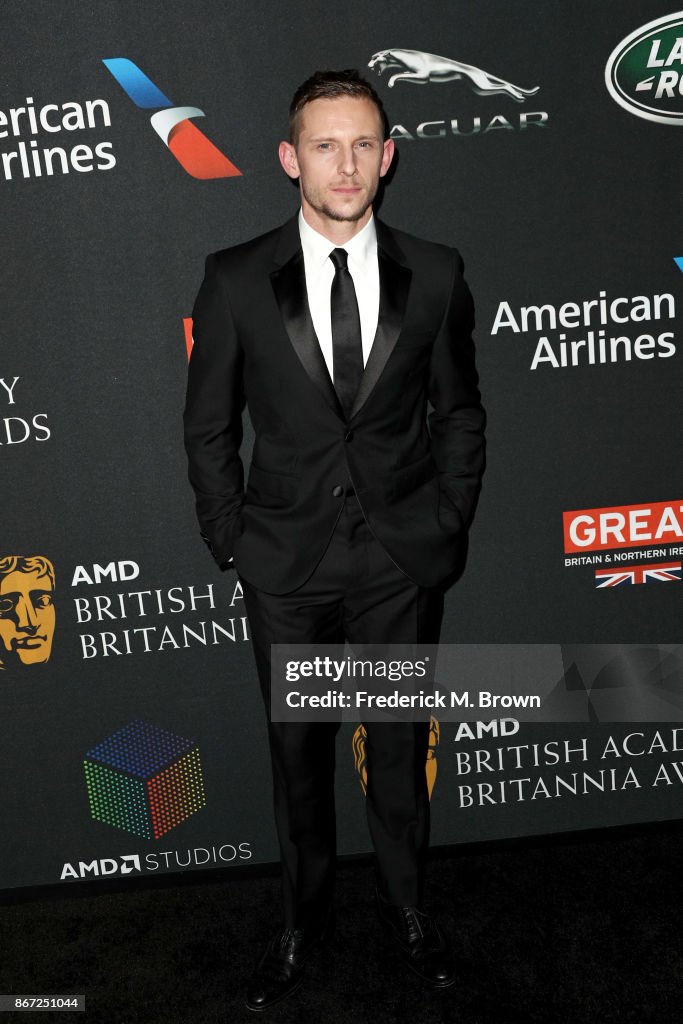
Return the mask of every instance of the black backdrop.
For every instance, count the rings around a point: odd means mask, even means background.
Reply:
[[[400,158],[380,209],[388,223],[460,247],[476,302],[478,358],[489,421],[489,462],[466,574],[449,596],[443,640],[452,643],[625,644],[631,680],[671,713],[681,669],[674,650],[682,610],[680,581],[664,586],[659,569],[639,584],[638,565],[681,565],[680,391],[683,375],[677,312],[681,299],[680,126],[639,118],[614,101],[604,82],[607,59],[623,39],[647,23],[673,13],[665,4],[632,0],[566,4],[485,0],[472,4],[349,1],[341,12],[313,4],[178,2],[5,3],[6,51],[0,74],[0,196],[5,256],[1,290],[0,461],[3,500],[0,556],[45,556],[54,565],[56,625],[49,661],[1,669],[1,887],[276,859],[266,742],[242,601],[234,576],[217,571],[198,535],[180,442],[187,356],[185,326],[208,253],[279,224],[296,210],[296,194],[275,159],[290,94],[315,67],[365,67],[376,52],[397,46],[464,62],[534,94],[519,100],[504,90],[482,95],[467,77],[445,82],[378,81]],[[472,738],[441,722],[433,798],[433,842],[448,843],[679,816],[681,778],[674,769],[683,741],[674,724],[610,724],[588,695],[583,723],[523,726],[513,736]],[[187,740],[199,753],[205,801],[171,765],[166,799],[176,808],[173,829],[153,840],[122,827],[136,774],[128,724],[138,720]],[[175,106],[198,106],[207,116],[191,120],[242,173],[203,181],[187,173],[149,124],[154,111],[135,104],[102,61],[132,60]],[[564,512],[669,505],[668,528],[656,542],[612,534],[597,563],[565,564]],[[340,852],[369,848],[349,729],[339,741]],[[83,760],[118,730],[122,763],[102,768],[111,800],[103,822],[90,817],[99,795],[86,785]],[[547,354],[602,328],[607,339],[626,335],[615,358],[589,364],[585,345],[578,349],[578,365],[555,366]],[[504,769],[465,773],[463,753],[505,747]],[[596,586],[595,570],[611,570],[615,550],[638,556],[615,567],[637,574],[617,586]],[[579,307],[565,307],[564,324],[550,321],[564,304],[598,300],[604,291],[609,316],[580,322]],[[565,650],[565,688],[590,689],[597,679]],[[555,745],[512,762],[509,745]],[[67,172],[58,154],[48,175],[45,149],[64,149]],[[16,110],[47,108],[45,126]],[[576,797],[555,781],[579,773]],[[480,798],[476,785],[507,785]],[[581,778],[584,771],[602,780],[604,792]],[[93,100],[92,127],[78,115]],[[599,666],[613,663],[620,653],[609,647]]]

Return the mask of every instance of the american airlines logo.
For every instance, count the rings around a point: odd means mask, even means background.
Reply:
[[[202,180],[240,176],[241,172],[193,123],[192,119],[205,116],[204,111],[194,106],[176,106],[133,61],[120,57],[102,60],[105,66],[135,105],[143,109],[156,109],[150,120],[154,130],[186,172],[193,177]]]

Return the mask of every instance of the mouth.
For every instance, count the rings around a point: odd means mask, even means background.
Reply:
[[[14,646],[17,649],[34,649],[43,645],[47,640],[47,636],[42,636],[38,635],[38,636],[28,638],[15,641]]]

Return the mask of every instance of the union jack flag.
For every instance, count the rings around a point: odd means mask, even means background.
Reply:
[[[629,585],[653,582],[667,583],[681,580],[681,562],[655,564],[643,565],[629,569],[601,569],[595,570],[595,584],[597,589],[608,588],[623,585]]]

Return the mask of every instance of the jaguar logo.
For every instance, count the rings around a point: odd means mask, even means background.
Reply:
[[[388,87],[392,89],[396,82],[402,80],[417,84],[442,83],[463,79],[467,80],[473,91],[480,95],[504,94],[518,102],[523,102],[538,92],[540,87],[524,89],[474,66],[452,59],[416,50],[391,48],[383,50],[373,55],[368,64],[369,68],[376,71],[380,76],[389,68],[398,69],[388,80]]]

